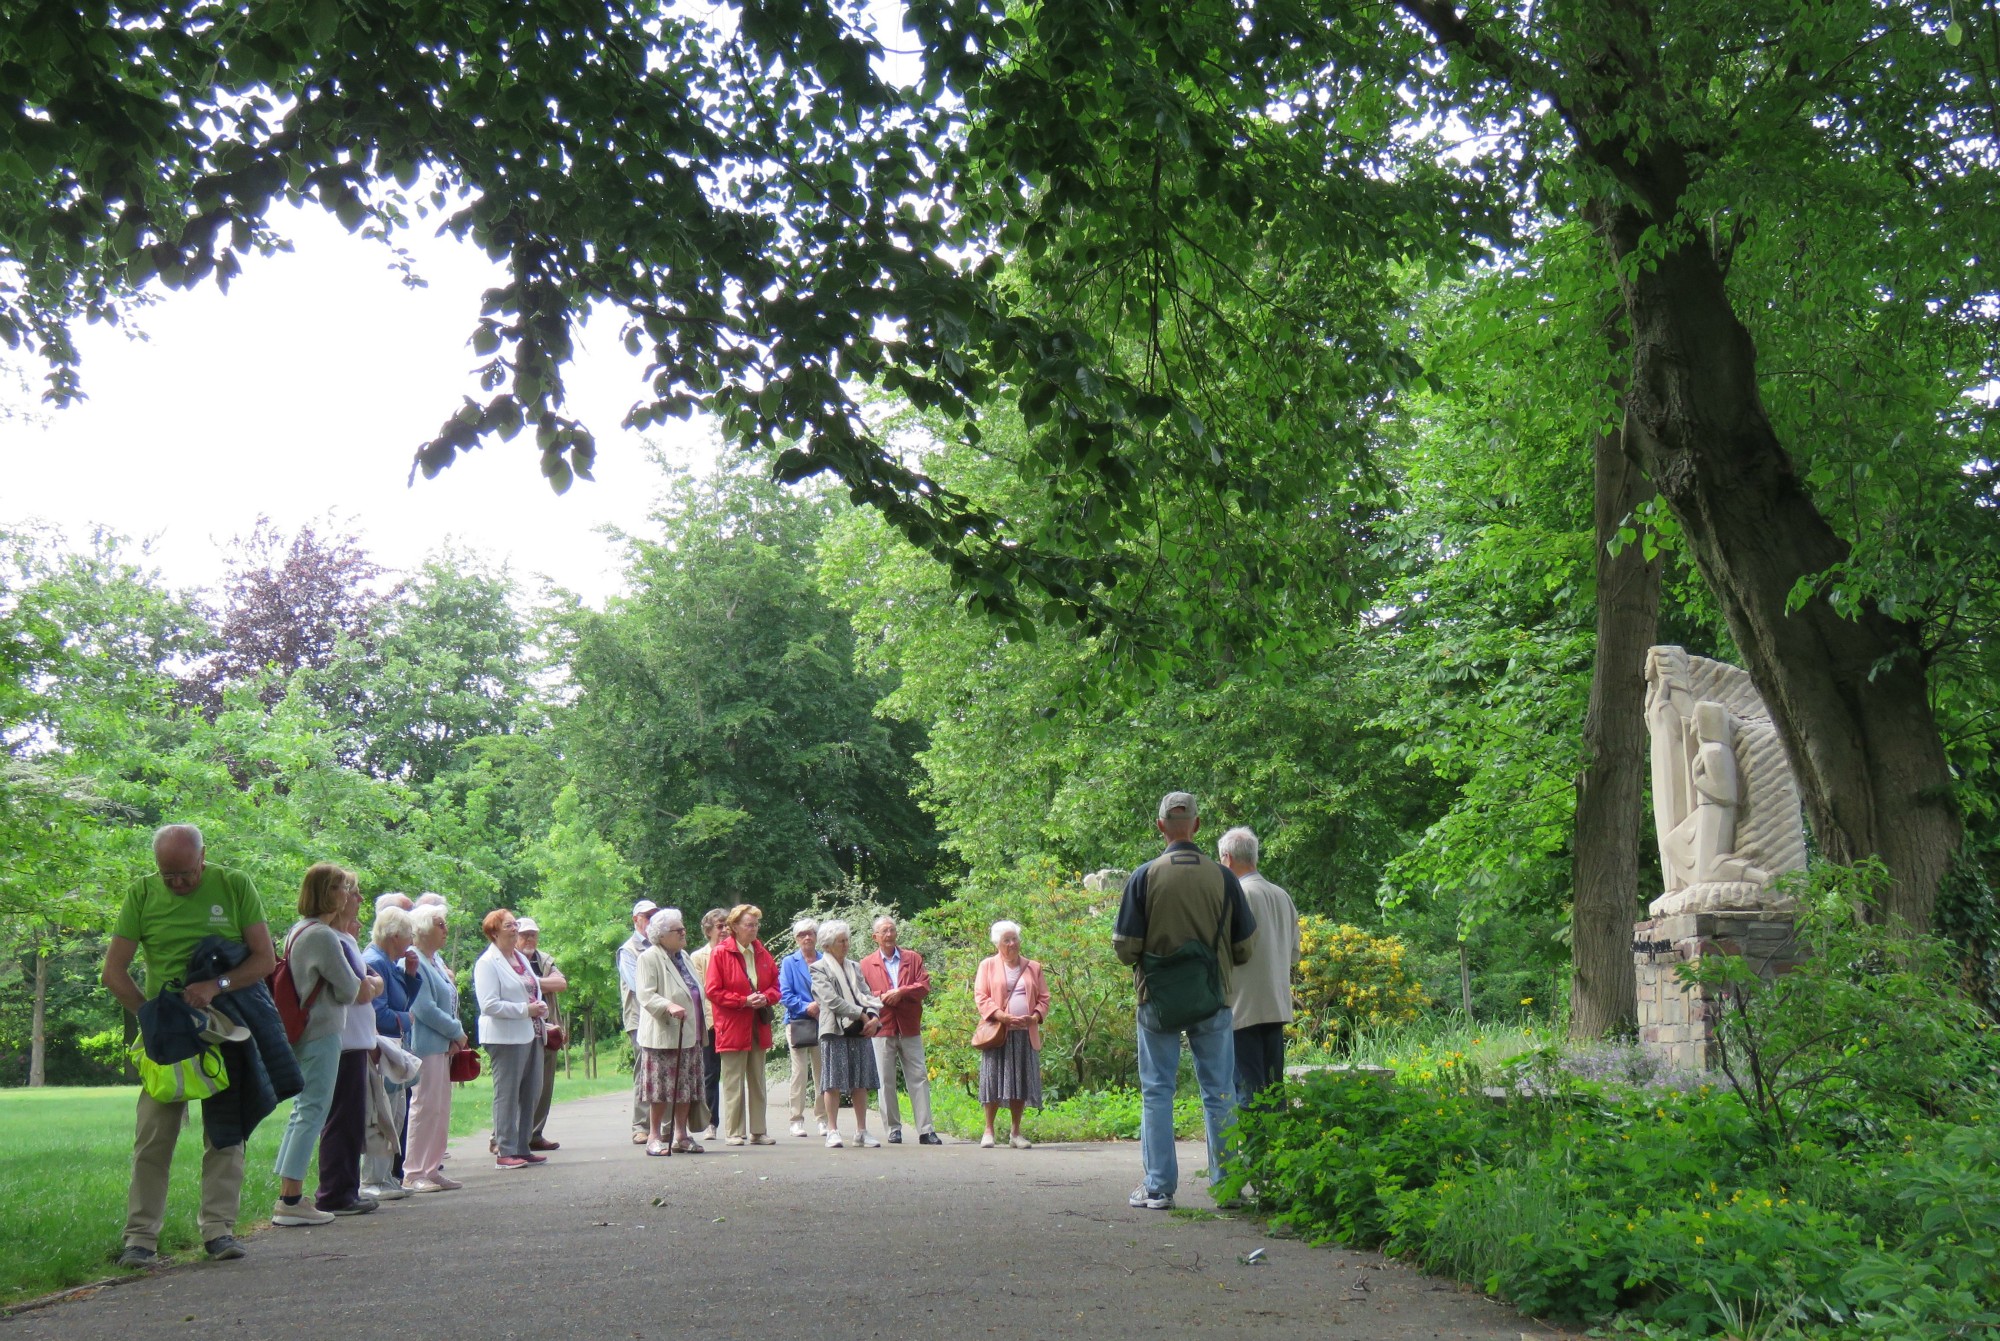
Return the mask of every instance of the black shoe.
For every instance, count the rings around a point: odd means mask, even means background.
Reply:
[[[902,1135],[900,1131],[891,1131],[886,1138],[889,1144],[902,1144]]]
[[[233,1236],[226,1234],[206,1241],[204,1246],[210,1261],[227,1261],[243,1259],[246,1254],[244,1248]]]
[[[919,1135],[918,1143],[922,1145],[940,1145],[944,1144],[940,1136],[934,1132],[924,1132]]]
[[[374,1198],[360,1197],[343,1207],[321,1208],[337,1216],[355,1216],[374,1212],[378,1207],[378,1203]]]
[[[148,1270],[160,1264],[160,1260],[156,1250],[137,1245],[129,1245],[123,1249],[116,1261],[118,1267],[137,1270]]]

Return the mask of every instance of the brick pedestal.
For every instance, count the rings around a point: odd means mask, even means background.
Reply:
[[[1713,1068],[1713,1020],[1721,1006],[1706,989],[1684,987],[1676,972],[1678,966],[1710,954],[1746,954],[1766,979],[1787,972],[1805,957],[1796,939],[1794,919],[1787,914],[1764,911],[1687,913],[1635,923],[1633,939],[1639,1039],[1644,1050],[1661,1062],[1687,1071]]]

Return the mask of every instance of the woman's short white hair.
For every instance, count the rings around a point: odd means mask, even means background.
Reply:
[[[414,937],[445,926],[448,913],[446,906],[440,902],[431,904],[421,904],[409,912],[402,915],[410,919],[412,936]]]
[[[816,933],[820,930],[818,921],[810,917],[803,917],[792,923],[791,932],[795,938],[803,932],[811,931]]]
[[[1253,830],[1246,826],[1239,826],[1226,831],[1218,842],[1218,855],[1227,858],[1235,858],[1254,867],[1259,860],[1260,842]]]
[[[385,946],[389,939],[398,937],[413,940],[417,934],[416,922],[412,912],[393,906],[377,910],[371,933],[371,942],[377,946]]]
[[[667,908],[656,911],[647,922],[646,934],[649,941],[658,943],[671,931],[675,929],[685,930],[685,922],[681,911],[676,908]]]
[[[836,940],[851,940],[852,929],[849,923],[842,919],[832,919],[819,924],[818,929],[819,941],[822,947]]]
[[[446,901],[443,895],[433,891],[426,891],[415,897],[414,904],[418,907],[432,906],[441,907],[446,907]]]
[[[992,924],[990,935],[991,942],[998,947],[1006,933],[1012,932],[1018,942],[1022,936],[1022,928],[1017,922],[1010,920],[999,920]]]

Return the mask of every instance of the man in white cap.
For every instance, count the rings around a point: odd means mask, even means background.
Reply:
[[[1161,856],[1133,872],[1126,882],[1114,928],[1114,948],[1121,961],[1133,967],[1138,999],[1137,1043],[1142,1110],[1140,1142],[1144,1180],[1127,1200],[1133,1208],[1172,1209],[1178,1178],[1172,1112],[1184,1033],[1192,1053],[1204,1110],[1210,1183],[1223,1177],[1224,1133],[1235,1119],[1233,1017],[1229,1004],[1231,966],[1249,963],[1257,925],[1237,876],[1199,851],[1192,840],[1200,825],[1195,797],[1185,792],[1169,792],[1160,802],[1156,827],[1168,844]]]
[[[636,973],[639,956],[647,949],[646,925],[659,906],[653,900],[642,898],[633,905],[631,915],[633,934],[620,947],[617,953],[617,966],[621,995],[622,1024],[632,1044],[635,1069],[638,1061],[637,1035],[639,1022],[639,1005],[636,990]],[[632,1143],[646,1145],[650,1135],[650,1113],[647,1106],[639,1102],[635,1085],[632,1113]]]

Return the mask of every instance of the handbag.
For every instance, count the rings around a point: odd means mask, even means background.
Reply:
[[[1140,1007],[1141,1023],[1155,1032],[1177,1032],[1206,1021],[1228,1005],[1222,984],[1220,966],[1221,939],[1230,908],[1225,897],[1213,945],[1190,939],[1165,955],[1146,953],[1139,957],[1147,999]]]
[[[193,1057],[166,1064],[155,1062],[147,1055],[143,1047],[135,1045],[132,1053],[145,1093],[162,1103],[177,1103],[210,1098],[230,1086],[227,1070],[220,1048],[212,1044]]]
[[[451,1054],[448,1063],[448,1078],[453,1083],[468,1083],[479,1078],[482,1072],[482,1066],[477,1051],[468,1047]]]
[[[559,1024],[552,1023],[547,1025],[544,1041],[544,1049],[550,1051],[558,1051],[565,1047],[567,1042],[566,1030]]]
[[[818,1020],[812,1017],[802,1017],[789,1021],[787,1027],[788,1044],[794,1049],[817,1047],[819,1037]]]
[[[971,1038],[971,1046],[982,1051],[999,1049],[1005,1046],[1007,1029],[998,1019],[982,1019],[977,1026]]]

